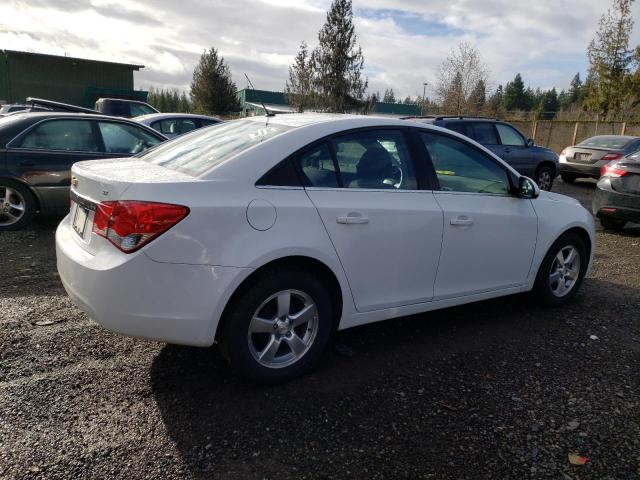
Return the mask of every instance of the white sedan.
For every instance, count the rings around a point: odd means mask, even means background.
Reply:
[[[420,123],[374,117],[305,114],[239,119],[188,134],[135,158],[78,162],[72,168],[72,209],[56,231],[58,269],[65,288],[77,305],[106,328],[126,335],[194,346],[219,345],[232,367],[242,375],[259,382],[278,382],[303,374],[317,363],[334,330],[531,290],[543,305],[561,306],[575,295],[590,265],[594,250],[594,222],[590,213],[571,198],[539,190],[533,181],[520,175],[484,147],[452,131]]]

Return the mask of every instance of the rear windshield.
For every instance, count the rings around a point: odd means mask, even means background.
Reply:
[[[615,149],[622,149],[636,139],[633,138],[617,136],[596,136],[583,141],[576,146],[589,147],[597,147]]]
[[[198,176],[231,157],[253,146],[288,130],[293,127],[276,124],[268,124],[264,121],[246,120],[238,120],[226,122],[179,137],[169,142],[162,144],[139,157],[149,162],[194,176]]]

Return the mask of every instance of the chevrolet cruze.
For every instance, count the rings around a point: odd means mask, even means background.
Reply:
[[[58,268],[64,286],[74,302],[99,324],[125,335],[202,347],[217,343],[233,369],[256,382],[280,382],[301,374],[316,365],[334,330],[530,290],[543,305],[561,306],[575,295],[590,265],[594,249],[594,220],[576,200],[540,190],[532,180],[519,174],[484,147],[452,131],[421,123],[373,117],[302,114],[242,119],[195,131],[134,158],[77,162],[72,169],[72,208],[56,232]]]

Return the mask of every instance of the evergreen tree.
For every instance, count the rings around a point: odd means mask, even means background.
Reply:
[[[357,45],[351,0],[333,0],[325,22],[318,35],[319,43],[312,55],[314,67],[316,73],[315,84],[319,94],[321,105],[324,110],[335,112],[343,112],[361,104],[367,87],[367,80],[362,78],[364,60],[361,47]]]
[[[285,96],[289,104],[299,112],[303,112],[306,109],[312,107],[314,98],[314,93],[313,89],[314,77],[313,65],[310,56],[306,42],[302,41],[300,49],[294,60],[294,64],[289,67],[289,79],[286,84],[285,89]]]
[[[528,110],[529,102],[521,75],[517,73],[513,81],[508,82],[504,90],[503,105],[506,110]]]
[[[185,92],[183,91],[179,99],[177,111],[180,113],[190,113],[191,111],[191,106],[188,98]]]
[[[480,112],[484,109],[486,102],[486,86],[484,80],[480,79],[469,96],[468,105],[468,110],[472,112]]]
[[[568,99],[569,103],[574,103],[581,104],[584,99],[584,89],[582,81],[579,73],[576,73],[571,82],[569,91],[568,92]]]
[[[557,92],[555,88],[552,89],[543,93],[541,97],[538,105],[541,112],[548,113],[556,113],[559,109],[560,105]]]
[[[239,110],[240,107],[236,95],[236,85],[232,80],[230,70],[223,57],[219,55],[216,49],[212,47],[203,53],[198,64],[194,70],[190,93],[193,104],[194,110],[201,113],[225,115]]]
[[[383,102],[388,103],[396,103],[396,100],[395,95],[393,89],[386,89],[384,94],[383,101]]]
[[[590,109],[599,113],[605,113],[619,109],[626,95],[625,88],[625,79],[629,73],[629,69],[633,59],[633,54],[629,47],[629,41],[634,22],[631,9],[633,0],[613,0],[613,5],[600,19],[598,31],[588,47],[587,54],[590,66],[588,75],[590,79],[586,102]]]

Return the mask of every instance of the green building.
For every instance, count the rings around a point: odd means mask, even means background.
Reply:
[[[95,100],[100,97],[115,97],[146,101],[147,92],[134,90],[133,72],[143,68],[143,65],[108,62],[53,55],[6,50],[0,50],[0,103],[24,103],[27,97],[37,97],[90,108],[94,107]]]
[[[283,92],[279,92],[250,89],[246,88],[237,92],[237,96],[241,106],[241,116],[246,116],[265,115],[263,105],[272,113],[292,113],[296,110],[289,106]],[[417,116],[421,115],[421,109],[419,105],[411,104],[393,103],[377,102],[373,107],[371,114],[376,115],[403,116]]]

